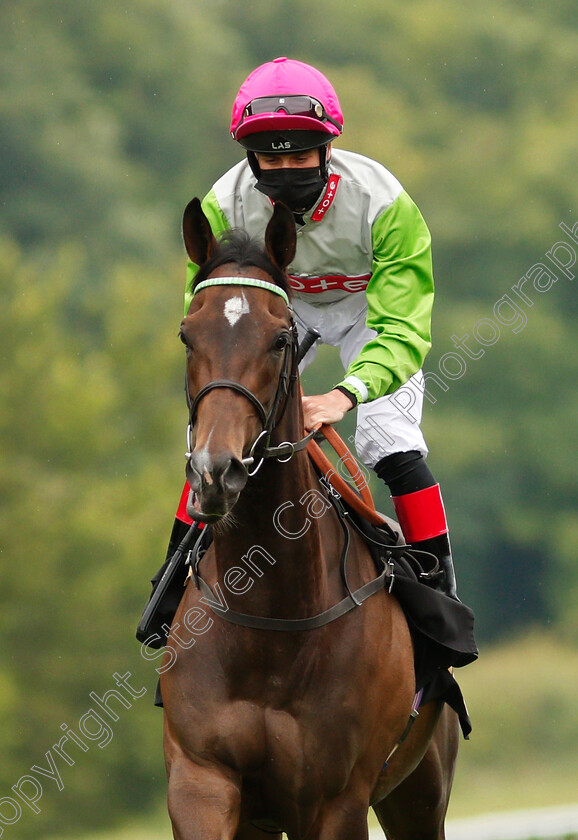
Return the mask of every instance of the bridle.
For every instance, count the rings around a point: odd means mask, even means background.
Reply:
[[[407,547],[377,543],[386,554],[378,556],[379,575],[352,592],[347,575],[347,560],[350,543],[350,536],[346,518],[351,519],[341,504],[336,491],[329,490],[328,497],[337,513],[345,537],[340,559],[340,571],[347,594],[341,601],[317,615],[295,619],[284,619],[240,613],[228,608],[221,610],[215,593],[199,572],[199,564],[205,553],[207,542],[212,538],[211,529],[206,528],[190,553],[191,574],[195,584],[212,611],[231,623],[249,628],[297,633],[323,627],[359,606],[373,594],[388,586],[390,592],[394,581],[393,565],[391,557],[395,549],[403,550]],[[267,411],[256,395],[242,384],[233,380],[223,379],[214,380],[201,388],[193,399],[190,394],[187,377],[185,387],[190,420],[187,432],[188,450],[185,457],[190,461],[192,455],[191,432],[195,422],[198,406],[203,397],[217,388],[227,388],[243,395],[256,409],[263,428],[251,446],[248,456],[241,460],[245,467],[258,463],[248,474],[254,476],[268,457],[284,462],[290,460],[295,452],[305,449],[313,438],[315,430],[296,442],[286,441],[274,447],[269,445],[271,434],[281,421],[296,381],[299,363],[313,343],[320,337],[316,330],[309,330],[299,346],[296,324],[291,316],[290,321],[291,340],[285,346],[281,371],[271,408]],[[195,288],[194,292],[211,285],[257,285],[282,296],[290,309],[287,296],[283,290],[271,283],[248,278],[236,277],[203,281]],[[399,743],[405,738],[409,728],[408,724]]]
[[[297,442],[285,441],[275,446],[270,446],[271,435],[283,418],[296,381],[299,361],[299,345],[296,324],[291,316],[290,321],[291,340],[285,345],[282,366],[275,395],[268,411],[256,395],[244,385],[233,380],[225,379],[213,380],[202,387],[193,398],[190,393],[187,372],[185,376],[185,391],[189,414],[189,423],[187,429],[187,451],[185,456],[189,462],[192,455],[192,433],[196,420],[198,405],[207,394],[216,389],[226,388],[235,391],[247,399],[255,408],[262,426],[262,430],[252,444],[248,455],[240,460],[246,468],[254,467],[248,471],[249,477],[255,476],[265,459],[274,458],[282,462],[289,461],[296,452],[305,449],[314,434],[314,430]],[[254,286],[266,289],[282,297],[290,309],[288,297],[279,286],[256,278],[244,277],[219,277],[204,281],[195,287],[193,295],[205,288],[213,286],[230,285]]]

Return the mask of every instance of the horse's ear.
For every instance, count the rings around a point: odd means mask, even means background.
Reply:
[[[265,237],[266,252],[275,265],[284,271],[294,258],[296,250],[296,227],[294,218],[292,213],[286,205],[278,201],[275,205],[273,215],[266,228]]]
[[[183,238],[187,252],[192,262],[199,266],[203,265],[215,252],[217,248],[217,243],[207,218],[202,209],[200,200],[196,196],[189,203],[185,209],[183,217]]]

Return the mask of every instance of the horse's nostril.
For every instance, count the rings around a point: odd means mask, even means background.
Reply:
[[[192,490],[198,493],[221,493],[232,494],[241,492],[245,485],[248,477],[247,471],[239,458],[223,455],[212,460],[206,458],[206,456],[193,453],[186,469],[186,475]]]
[[[200,489],[201,485],[201,477],[193,462],[194,455],[188,462],[186,466],[185,472],[187,480],[190,486],[193,491],[198,493]]]
[[[248,475],[247,470],[240,460],[236,458],[231,458],[229,463],[223,471],[221,480],[224,488],[229,492],[239,493],[244,487],[247,481]]]

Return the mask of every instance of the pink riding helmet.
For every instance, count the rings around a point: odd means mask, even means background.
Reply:
[[[265,132],[288,131],[302,131],[315,132],[319,139],[314,145],[321,145],[340,135],[343,129],[343,115],[337,95],[332,85],[322,73],[312,66],[300,61],[281,57],[259,66],[250,74],[242,85],[234,102],[230,132],[233,138],[247,147],[252,146],[248,136]]]

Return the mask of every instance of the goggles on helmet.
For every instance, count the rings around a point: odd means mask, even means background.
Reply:
[[[308,95],[286,95],[282,96],[273,96],[261,97],[254,99],[245,106],[240,124],[245,117],[264,114],[283,113],[293,116],[304,116],[323,122],[329,122],[342,131],[343,127],[339,122],[327,114],[324,107],[320,101]]]

